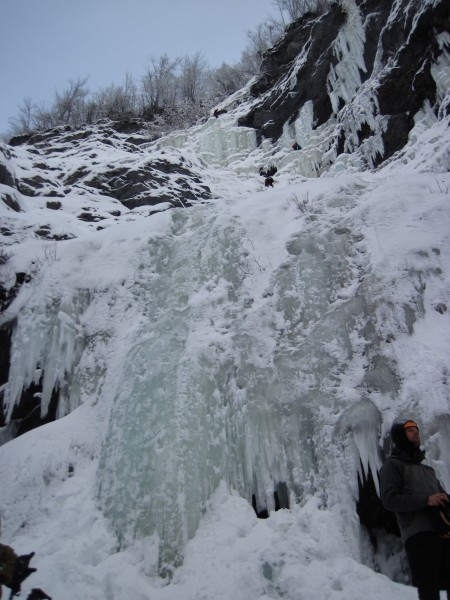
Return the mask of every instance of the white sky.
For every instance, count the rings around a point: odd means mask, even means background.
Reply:
[[[219,66],[223,62],[233,63],[239,60],[247,41],[247,32],[263,22],[269,13],[274,14],[273,0],[228,0],[221,2],[210,0],[76,0],[0,0],[1,17],[0,24],[0,133],[8,130],[8,119],[17,113],[17,107],[26,96],[38,103],[53,99],[54,90],[62,90],[70,79],[89,76],[88,87],[93,90],[103,86],[122,81],[127,70],[136,75],[143,73],[146,63],[151,56],[159,56],[166,53],[173,58],[202,52],[210,66]]]

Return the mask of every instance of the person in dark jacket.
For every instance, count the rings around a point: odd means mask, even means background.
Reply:
[[[35,553],[33,552],[27,555],[18,556],[12,547],[0,543],[0,600],[2,595],[1,590],[2,584],[11,589],[11,596],[20,595],[21,585],[27,577],[36,571],[36,569],[28,566]],[[38,590],[43,593],[42,590]]]
[[[267,176],[264,183],[265,185],[265,187],[273,187],[274,185],[274,180],[271,176]]]
[[[17,556],[13,549],[9,546],[0,543],[0,599],[2,596],[2,585],[6,585],[10,586],[13,579],[14,572]]]
[[[380,486],[382,503],[386,509],[396,513],[398,524],[410,567],[413,585],[418,588],[419,600],[440,600],[440,589],[446,590],[448,600],[450,600],[450,538],[444,539],[437,533],[430,516],[433,509],[448,506],[449,498],[436,476],[434,469],[422,463],[426,453],[420,448],[421,442],[419,428],[416,422],[410,419],[395,421],[391,429],[392,446],[390,454],[380,470]]]

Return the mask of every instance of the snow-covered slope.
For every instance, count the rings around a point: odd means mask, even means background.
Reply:
[[[37,551],[33,563],[38,569],[23,588],[42,587],[55,599],[67,596],[85,600],[135,598],[217,600],[282,597],[292,600],[414,598],[400,544],[377,498],[377,472],[387,448],[387,434],[394,417],[409,415],[420,421],[429,463],[435,467],[445,487],[450,490],[449,352],[450,252],[450,132],[445,93],[433,111],[420,109],[406,144],[374,171],[346,153],[319,177],[304,177],[309,154],[291,150],[282,139],[260,139],[254,129],[237,125],[255,106],[247,87],[228,101],[228,113],[154,142],[136,131],[133,145],[122,132],[105,144],[104,123],[71,144],[72,131],[54,131],[37,140],[1,148],[1,266],[3,312],[0,318],[4,426],[0,430],[0,497],[1,539],[21,552]],[[200,191],[188,209],[174,202],[128,207],[111,192],[114,181],[130,181],[126,174],[163,161],[166,178],[158,187],[144,177],[141,200],[154,194]],[[265,189],[259,171],[277,165],[274,189]],[[298,121],[298,131],[307,136],[308,123]],[[442,81],[448,72],[445,65],[434,73]],[[182,185],[175,170],[187,167]]]

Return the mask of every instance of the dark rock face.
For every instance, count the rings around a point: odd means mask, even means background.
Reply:
[[[0,183],[3,184],[13,187],[15,183],[12,175],[9,171],[4,165],[0,163]]]
[[[15,187],[15,182],[13,174],[10,171],[7,166],[9,161],[11,157],[11,153],[9,151],[6,146],[0,143],[0,183],[11,187]]]
[[[288,28],[284,38],[272,49],[266,53],[262,68],[263,75],[253,86],[250,91],[253,96],[260,96],[272,90],[250,114],[239,120],[239,125],[255,127],[264,137],[277,138],[281,135],[284,123],[292,121],[297,117],[299,109],[309,100],[313,100],[317,125],[324,123],[331,116],[332,108],[327,91],[326,82],[330,65],[335,62],[331,41],[336,37],[345,20],[345,16],[340,6],[334,4],[330,11],[319,18],[315,15],[308,14]],[[281,84],[293,67],[293,63],[300,53],[305,53],[308,57],[296,74],[297,84],[293,87]]]
[[[48,195],[48,191],[43,188],[48,187],[49,181],[41,175],[36,175],[30,178],[24,178],[17,183],[17,188],[23,195],[30,196],[41,195],[45,196]]]
[[[62,208],[62,206],[61,202],[57,201],[49,201],[46,203],[46,207],[49,209],[54,210],[58,210]]]
[[[358,132],[359,144],[378,133],[382,136],[384,151],[377,162],[385,160],[403,147],[414,124],[414,116],[428,100],[432,107],[436,101],[436,86],[431,70],[442,51],[437,39],[438,34],[450,31],[450,4],[445,0],[428,4],[414,0],[402,0],[397,7],[391,0],[358,0],[357,4],[363,29],[363,56],[365,70],[360,69],[361,84],[370,80],[370,91],[373,97],[373,107],[366,106],[367,118]],[[361,97],[358,89],[351,99],[339,97],[339,105],[332,107],[329,94],[330,89],[329,73],[337,65],[336,46],[337,36],[349,19],[355,19],[355,14],[347,15],[340,5],[334,4],[325,15],[307,14],[289,27],[284,38],[265,55],[262,68],[263,73],[251,89],[251,94],[261,99],[247,115],[239,120],[240,125],[253,127],[258,130],[260,140],[264,137],[276,140],[281,136],[284,126],[295,121],[302,106],[310,100],[313,104],[315,129],[325,122],[333,122],[336,148],[339,152],[353,150],[346,143],[354,124],[349,122],[356,113],[361,114]],[[383,126],[374,127],[373,122],[383,120]]]
[[[7,288],[0,284],[0,314],[8,308],[19,292],[22,285],[31,281],[31,275],[27,273],[20,272],[15,274],[15,282],[13,286],[9,288]],[[9,325],[5,325],[6,331],[10,332]],[[0,337],[0,342],[3,344],[4,338]],[[0,264],[4,264],[4,262],[7,262],[7,257],[5,261],[0,261]],[[0,255],[0,257],[8,255]],[[1,363],[0,365],[0,371],[1,369]],[[0,386],[2,385],[0,382]]]
[[[8,380],[10,361],[10,352],[11,336],[14,323],[10,322],[0,327],[0,387],[4,385]],[[0,420],[2,416],[0,413]],[[1,289],[0,292],[1,295]]]
[[[153,206],[163,202],[169,202],[174,207],[191,206],[193,201],[211,199],[211,193],[208,187],[200,183],[187,166],[160,159],[150,161],[133,170],[122,167],[114,168],[86,181],[86,185],[118,200],[129,209],[148,205]],[[170,194],[160,192],[161,188],[166,188],[169,176],[172,180]]]
[[[413,116],[422,106],[426,99],[433,105],[436,99],[436,85],[431,73],[431,67],[441,52],[436,39],[436,33],[450,30],[450,9],[448,3],[442,3],[435,7],[428,6],[422,11],[413,27],[414,14],[406,12],[406,21],[389,23],[381,34],[380,40],[383,51],[383,60],[387,62],[391,57],[395,57],[395,69],[386,70],[380,78],[377,93],[380,114],[388,116],[388,125],[384,136],[385,150],[385,159],[403,147],[407,140],[408,134],[414,124]]]
[[[15,198],[10,194],[4,192],[1,196],[1,200],[2,200],[4,204],[14,211],[17,212],[21,212],[21,209],[19,204]]]

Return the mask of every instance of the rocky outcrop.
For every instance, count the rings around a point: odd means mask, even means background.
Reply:
[[[11,187],[15,187],[15,178],[10,166],[10,162],[11,154],[6,145],[0,142],[0,183]]]
[[[168,202],[174,207],[181,207],[190,206],[199,200],[206,200],[211,198],[211,193],[208,187],[201,184],[200,178],[192,173],[182,158],[179,164],[175,164],[169,160],[159,159],[143,163],[132,169],[125,167],[116,167],[101,173],[93,178],[85,180],[85,185],[96,189],[105,194],[118,200],[129,209],[148,205],[153,206],[163,202]]]
[[[274,139],[280,137],[285,123],[295,119],[301,107],[309,100],[313,101],[317,126],[326,122],[332,114],[332,107],[326,85],[330,67],[337,60],[333,53],[333,46],[330,42],[335,39],[341,26],[345,23],[345,15],[340,5],[333,5],[329,12],[320,17],[308,13],[300,20],[289,26],[282,40],[265,54],[261,76],[252,86],[250,92],[253,96],[262,98],[261,103],[256,106],[249,115],[240,119],[239,125],[255,127],[262,136]],[[296,83],[294,87],[287,85],[286,80],[295,72]],[[296,66],[300,56],[307,57],[300,66]]]
[[[264,138],[279,139],[287,125],[294,124],[306,104],[311,101],[313,108],[312,128],[316,129],[326,123],[330,125],[331,136],[330,147],[334,144],[335,156],[343,152],[351,152],[371,138],[375,139],[376,156],[366,157],[370,166],[375,166],[390,157],[404,146],[414,123],[414,117],[427,103],[437,114],[440,100],[433,71],[440,59],[446,57],[450,20],[450,4],[445,0],[428,1],[404,0],[393,3],[389,0],[350,0],[344,3],[333,4],[325,14],[307,14],[289,27],[284,38],[264,56],[261,75],[251,88],[251,93],[257,100],[249,113],[239,120],[240,125],[254,127],[258,132],[260,141]]]
[[[88,125],[78,128],[69,125],[56,127],[42,132],[32,133],[11,138],[8,145],[15,146],[20,146],[26,144],[30,146],[42,146],[54,144],[57,139],[64,140],[65,144],[93,138],[98,134],[102,135],[105,138],[113,137],[117,134],[125,134],[124,142],[138,145],[147,143],[153,139],[149,129],[151,125],[143,120],[138,118],[124,120],[114,121],[107,119],[98,121],[95,125],[90,126]],[[127,137],[132,133],[132,137]]]
[[[31,135],[13,138],[10,143],[13,148],[21,147],[29,157],[31,168],[23,166],[21,177],[16,180],[8,178],[8,185],[14,185],[23,195],[63,198],[75,190],[79,193],[101,193],[118,200],[129,209],[141,206],[153,206],[164,203],[171,207],[184,207],[210,199],[212,194],[208,186],[202,183],[200,171],[182,156],[156,156],[153,151],[151,160],[147,158],[146,148],[152,141],[151,135],[146,129],[146,123],[139,119],[133,119],[126,121],[105,121],[78,129],[70,126],[60,127]],[[75,151],[77,158],[75,168],[71,167]]]

